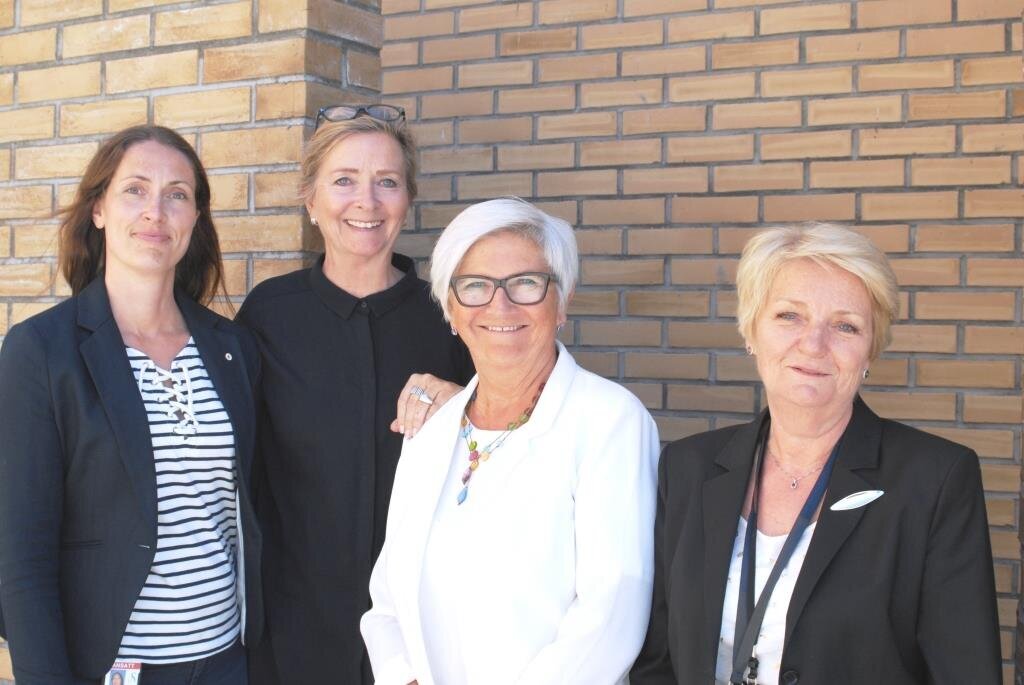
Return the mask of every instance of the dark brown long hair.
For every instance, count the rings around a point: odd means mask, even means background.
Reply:
[[[63,218],[59,231],[59,261],[60,269],[74,294],[78,294],[104,270],[105,232],[97,229],[93,222],[94,206],[104,195],[126,152],[130,147],[141,142],[154,141],[182,153],[191,164],[195,177],[195,199],[198,216],[186,253],[175,267],[175,286],[199,303],[208,304],[222,287],[223,273],[220,248],[211,213],[211,192],[208,179],[202,164],[191,145],[175,131],[161,126],[141,125],[122,130],[103,143],[90,162],[81,180],[73,203],[60,212]]]

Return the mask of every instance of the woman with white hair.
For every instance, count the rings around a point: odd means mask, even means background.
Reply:
[[[1001,681],[999,639],[991,554],[977,454],[966,447],[875,415],[857,395],[870,366],[885,347],[898,309],[897,281],[884,255],[859,233],[836,225],[814,224],[767,229],[745,246],[737,274],[739,327],[763,383],[768,409],[755,421],[685,438],[667,447],[660,462],[652,617],[645,646],[631,674],[631,685],[740,683],[860,685],[995,684]]]
[[[570,226],[521,200],[507,197],[470,206],[452,221],[437,242],[431,262],[431,288],[454,332],[466,342],[478,375],[404,445],[391,499],[385,543],[370,580],[373,606],[360,623],[378,685],[504,684],[594,685],[623,683],[642,642],[648,618],[652,577],[652,532],[658,436],[655,423],[639,401],[622,387],[580,368],[556,338],[577,279],[577,250]]]

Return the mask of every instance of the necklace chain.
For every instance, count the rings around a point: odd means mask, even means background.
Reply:
[[[469,464],[461,478],[463,486],[457,497],[457,504],[461,505],[466,499],[468,495],[468,484],[473,474],[479,467],[482,462],[486,462],[490,457],[492,453],[502,446],[511,433],[529,421],[546,383],[542,382],[529,406],[514,420],[508,424],[506,430],[500,434],[484,448],[480,450],[476,441],[472,437],[473,426],[469,419],[468,414],[469,409],[475,399],[475,392],[468,402],[461,421],[460,435],[465,440],[469,453]]]
[[[825,462],[799,475],[795,475],[784,466],[772,450],[768,449],[768,454],[786,477],[790,479],[790,489],[796,490],[800,481],[808,476],[818,472],[824,467]]]

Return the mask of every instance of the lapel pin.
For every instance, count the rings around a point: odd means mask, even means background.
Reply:
[[[225,358],[227,361],[231,361],[233,358],[232,354],[230,353],[225,353]]]
[[[833,511],[841,511],[850,510],[862,507],[874,501],[883,495],[885,491],[879,490],[866,490],[853,493],[845,497],[833,504],[830,508]]]

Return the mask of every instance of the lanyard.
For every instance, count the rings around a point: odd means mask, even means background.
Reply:
[[[755,449],[753,472],[752,501],[745,534],[733,648],[733,670],[730,680],[732,684],[756,683],[758,664],[755,651],[756,643],[771,595],[780,576],[823,499],[834,463],[839,450],[839,442],[833,449],[805,502],[784,544],[755,606],[754,597],[754,585],[758,502],[761,472],[766,449],[770,418],[766,418],[760,430]],[[745,678],[744,674],[749,668],[749,675]]]

